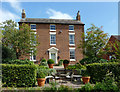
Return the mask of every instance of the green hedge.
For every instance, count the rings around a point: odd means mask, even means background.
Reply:
[[[91,80],[93,83],[98,82],[100,82],[105,79],[105,78],[108,73],[113,75],[111,76],[114,76],[115,80],[118,81],[119,81],[120,71],[120,63],[116,62],[111,62],[109,63],[95,63],[86,65],[87,69],[90,74],[91,78]]]
[[[80,70],[85,69],[87,68],[83,65],[77,64],[73,65],[68,65],[67,69],[72,70],[82,69]]]
[[[2,64],[2,80],[3,86],[16,87],[27,87],[34,86],[36,81],[36,66],[35,65],[31,65],[25,64],[27,65],[22,65],[8,64]]]
[[[34,62],[27,59],[23,60],[15,59],[16,60],[5,59],[1,61],[3,62],[1,63],[8,64],[31,64],[29,65],[34,64]]]

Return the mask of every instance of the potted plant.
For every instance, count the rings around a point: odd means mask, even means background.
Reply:
[[[58,63],[59,66],[62,66],[63,64],[63,60],[61,59]]]
[[[89,83],[90,79],[90,78],[89,74],[87,70],[82,70],[82,79],[84,84]]]
[[[40,66],[47,66],[47,64],[46,59],[42,59],[39,65]]]
[[[38,86],[41,86],[39,87],[44,86],[46,78],[45,80],[45,78],[46,76],[44,72],[39,69],[37,71],[37,78]]]
[[[68,60],[64,60],[63,63],[65,70],[66,68],[69,64],[69,61]]]
[[[49,68],[53,68],[54,62],[52,59],[48,59],[47,63],[48,63]]]

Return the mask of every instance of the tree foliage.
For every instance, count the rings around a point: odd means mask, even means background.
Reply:
[[[120,59],[120,41],[116,40],[115,41],[111,41],[108,43],[110,50],[108,52],[110,56],[111,54],[112,58],[116,59]]]
[[[96,57],[98,54],[99,53],[103,51],[103,48],[106,44],[109,38],[108,39],[108,34],[103,32],[102,29],[102,27],[98,28],[100,27],[96,27],[94,24],[90,24],[93,25],[91,27],[87,29],[86,34],[85,33],[83,34],[84,40],[84,42],[80,41],[80,45],[79,48],[83,48],[84,50],[84,55],[89,58]]]
[[[2,60],[6,59],[10,60],[11,59],[16,59],[16,55],[14,49],[7,47],[2,46]]]
[[[115,51],[114,52],[117,59],[120,59],[120,41],[115,41],[114,45],[113,45],[115,49]]]
[[[3,22],[1,27],[3,36],[2,40],[2,44],[6,47],[8,47],[13,48],[16,53],[16,56],[18,60],[21,56],[26,55],[30,55],[30,53],[31,53],[35,54],[36,52],[36,47],[38,44],[37,40],[37,36],[33,30],[31,30],[29,25],[28,24],[24,24],[24,23],[18,28],[21,30],[16,29],[17,25],[14,21],[10,20],[6,20],[8,21]]]

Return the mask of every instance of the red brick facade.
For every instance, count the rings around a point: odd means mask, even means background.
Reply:
[[[116,42],[114,41],[119,41],[120,43],[120,35],[111,35],[110,39],[109,39],[108,43],[110,43],[114,44]],[[112,54],[107,54],[106,56],[105,54],[103,58],[109,60],[110,60],[110,56],[114,55]],[[116,48],[112,47],[112,48],[114,54],[115,49]]]
[[[38,41],[40,43],[38,47],[37,45],[37,50],[36,61],[40,61],[43,57],[44,58],[47,60],[50,58],[49,53],[49,49],[52,47],[56,47],[54,48],[58,49],[57,54],[57,64],[61,58],[62,59],[64,60],[65,59],[70,60],[70,49],[68,48],[75,48],[75,61],[71,61],[70,64],[74,64],[83,58],[83,53],[81,48],[78,48],[80,41],[81,40],[83,40],[82,35],[82,34],[84,31],[84,24],[72,24],[66,23],[68,24],[58,23],[31,23],[27,22],[30,24],[36,24],[36,31],[38,36],[39,34]],[[56,45],[52,45],[51,47],[50,42],[50,33],[56,33]],[[75,46],[70,46],[69,43],[69,33],[74,33]],[[56,31],[50,31],[50,24],[54,24],[56,27]],[[69,31],[69,25],[74,25],[74,31]],[[21,24],[19,21],[19,25]]]

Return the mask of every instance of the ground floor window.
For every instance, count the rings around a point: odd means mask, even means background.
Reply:
[[[33,54],[33,50],[31,54],[30,52],[30,61],[36,61],[36,55]]]
[[[31,55],[30,57],[30,61],[36,61],[36,55]]]
[[[75,50],[76,49],[72,48],[70,50],[70,61],[75,61]]]

